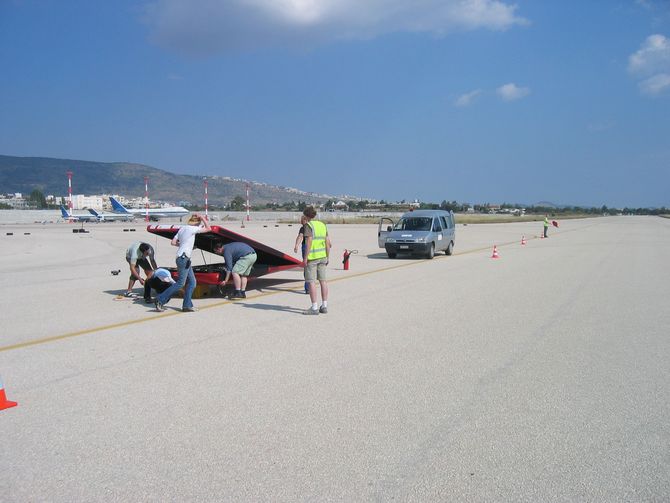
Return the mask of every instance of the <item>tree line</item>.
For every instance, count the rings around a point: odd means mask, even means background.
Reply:
[[[663,207],[657,208],[628,207],[622,208],[610,208],[605,205],[598,207],[570,206],[562,206],[558,207],[537,205],[525,206],[517,204],[504,203],[499,206],[501,210],[523,210],[528,214],[542,214],[557,215],[574,214],[597,215],[665,215],[670,214],[670,208]],[[330,199],[323,204],[324,210],[361,211],[367,210],[392,211],[406,210],[410,204],[405,200],[396,202],[360,200],[347,202],[345,207],[337,207],[338,201]],[[471,208],[478,213],[488,213],[490,209],[490,203],[478,204],[460,203],[456,201],[444,200],[440,203],[429,203],[423,202],[419,204],[419,209],[438,209],[460,213],[466,212]],[[302,211],[309,205],[314,203],[300,200],[280,203],[271,202],[260,205],[252,205],[250,209],[254,211]],[[34,189],[27,198],[29,207],[37,209],[51,209],[57,206],[48,203],[44,195],[39,189]],[[210,210],[246,211],[246,199],[240,195],[236,195],[226,207],[211,205]],[[197,211],[204,209],[201,205],[188,206],[188,210]],[[9,205],[0,203],[0,209],[11,209]]]

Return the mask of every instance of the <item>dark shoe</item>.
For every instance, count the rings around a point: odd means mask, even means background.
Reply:
[[[154,300],[151,298],[145,298],[144,301],[145,303],[150,304],[154,303]]]
[[[327,314],[328,312],[328,308],[322,305],[319,309],[319,313],[323,314]]]
[[[124,297],[130,298],[134,298],[138,296],[138,295],[132,292],[127,291],[124,293]]]
[[[237,300],[245,298],[242,293],[241,291],[235,291],[229,295],[229,299],[232,300]]]
[[[310,308],[305,310],[304,310],[302,314],[305,315],[317,315],[319,314],[319,310]]]
[[[245,291],[240,291],[241,297],[241,298],[246,299],[246,295]]]
[[[198,310],[194,307],[184,307],[183,309],[182,307],[182,312],[195,312]]]
[[[157,299],[156,299],[154,303],[157,311],[161,312],[166,310],[163,304]]]

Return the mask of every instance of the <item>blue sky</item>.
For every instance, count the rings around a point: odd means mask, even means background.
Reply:
[[[143,163],[177,173],[232,176],[332,194],[348,194],[390,200],[535,203],[540,201],[593,206],[670,206],[670,2],[664,0],[515,1],[471,0],[33,0],[0,0],[0,154]]]

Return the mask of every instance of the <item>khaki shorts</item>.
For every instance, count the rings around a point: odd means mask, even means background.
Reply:
[[[328,262],[328,258],[323,258],[319,259],[308,261],[308,262],[304,269],[304,277],[306,282],[326,281],[326,267]]]
[[[239,258],[233,267],[232,272],[239,274],[241,276],[249,276],[251,272],[253,266],[257,259],[257,253],[251,253]]]

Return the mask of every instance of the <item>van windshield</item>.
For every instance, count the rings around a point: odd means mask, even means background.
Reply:
[[[394,225],[394,230],[415,231],[430,231],[432,223],[432,218],[428,217],[410,217],[408,218],[402,218]]]

